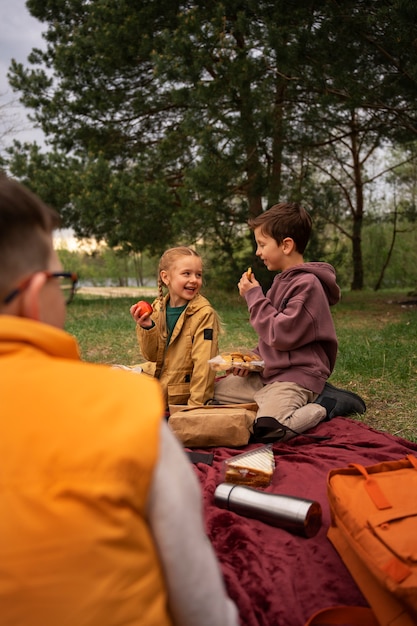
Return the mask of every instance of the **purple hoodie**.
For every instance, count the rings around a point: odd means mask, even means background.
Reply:
[[[269,291],[264,295],[261,287],[252,288],[245,295],[250,315],[250,322],[258,335],[258,345],[256,349],[266,364],[261,376],[264,384],[280,381],[293,382],[316,393],[321,392],[335,365],[338,343],[330,308],[340,300],[340,289],[336,282],[335,270],[330,264],[319,262],[311,262],[295,266],[284,271],[276,276]]]

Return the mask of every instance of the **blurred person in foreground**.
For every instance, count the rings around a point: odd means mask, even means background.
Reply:
[[[53,248],[52,233],[59,223],[58,215],[22,185],[0,173],[0,361],[2,438],[0,443],[2,488],[0,499],[0,611],[2,626],[76,626],[238,626],[237,609],[227,595],[218,562],[204,530],[200,489],[190,463],[163,418],[164,403],[158,381],[101,365],[81,363],[76,340],[63,330],[66,307],[63,285],[70,285],[66,296],[73,297],[77,276],[64,271]]]

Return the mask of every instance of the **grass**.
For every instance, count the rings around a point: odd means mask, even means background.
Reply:
[[[332,384],[351,390],[361,395],[367,404],[367,411],[364,415],[353,416],[374,428],[394,434],[417,442],[417,414],[416,409],[417,375],[417,307],[400,305],[407,298],[403,292],[350,292],[343,295],[342,300],[332,311],[339,340],[339,353],[335,369],[330,380]],[[141,358],[135,335],[134,323],[129,314],[129,306],[138,299],[133,293],[131,298],[123,297],[97,297],[79,294],[69,308],[66,329],[78,338],[83,360],[112,364],[119,363],[130,365],[140,362]],[[211,293],[205,292],[221,317],[224,331],[220,338],[220,350],[241,346],[252,347],[256,344],[256,335],[250,325],[246,305],[238,294]],[[141,299],[152,301],[148,296]]]

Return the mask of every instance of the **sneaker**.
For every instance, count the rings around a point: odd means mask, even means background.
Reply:
[[[327,420],[331,419],[331,415],[332,417],[334,416],[333,412],[335,409],[337,401],[334,397],[331,397],[326,395],[322,395],[321,394],[320,399],[319,403],[316,399],[315,404],[319,404],[325,408],[326,410],[326,417],[323,419]]]
[[[327,419],[331,419],[338,416],[346,416],[354,414],[363,414],[366,410],[366,405],[363,399],[358,395],[350,391],[338,388],[326,382],[322,392],[314,402],[325,407],[327,411]],[[332,399],[334,401],[334,405],[329,411],[328,408],[333,404]]]
[[[331,437],[327,436],[314,435],[307,432],[299,432],[281,423],[271,416],[266,416],[262,417],[258,417],[254,422],[252,428],[253,432],[250,439],[250,443],[265,443],[263,444],[285,441],[295,436],[303,436],[318,442],[321,441],[327,440]]]

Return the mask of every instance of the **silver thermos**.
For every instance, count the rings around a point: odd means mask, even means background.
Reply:
[[[262,492],[250,487],[228,483],[220,483],[215,491],[214,498],[216,506],[230,510],[240,515],[257,519],[268,524],[308,538],[315,536],[319,530],[322,522],[322,509],[318,502],[291,496]]]

